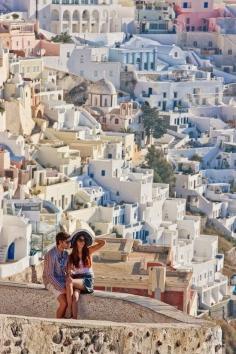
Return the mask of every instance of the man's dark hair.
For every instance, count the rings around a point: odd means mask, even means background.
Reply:
[[[56,239],[56,244],[59,245],[59,242],[62,241],[68,240],[70,237],[71,236],[67,233],[62,231],[58,233],[57,232]]]

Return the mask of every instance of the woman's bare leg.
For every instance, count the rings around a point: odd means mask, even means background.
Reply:
[[[69,317],[73,316],[72,315],[72,305],[73,289],[73,283],[71,278],[68,278],[66,282],[66,293],[67,301],[69,312]]]
[[[76,289],[74,289],[73,295],[72,299],[73,297],[72,308],[72,317],[73,319],[77,319],[78,315],[78,304],[80,293],[80,291]]]
[[[80,293],[81,290],[85,290],[83,282],[83,279],[72,279],[73,289],[73,298],[72,309],[73,319],[77,319],[78,315],[78,304]]]
[[[85,290],[84,286],[83,279],[72,279],[73,287],[75,289],[81,290]]]

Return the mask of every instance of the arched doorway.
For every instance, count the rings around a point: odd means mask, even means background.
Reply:
[[[55,9],[54,9],[51,14],[51,21],[59,21],[59,11]]]
[[[38,118],[42,119],[43,117],[41,110],[40,109],[37,113],[37,118]]]
[[[70,28],[70,23],[71,19],[70,12],[67,10],[66,9],[63,13],[63,30],[64,32],[68,32]]]
[[[51,31],[55,33],[59,33],[60,32],[59,29],[59,17],[60,19],[59,11],[55,9],[54,9],[51,14]]]
[[[73,12],[72,19],[72,32],[75,33],[79,33],[80,31],[80,14],[78,10],[76,10]]]
[[[7,261],[14,261],[15,257],[15,242],[12,242],[8,248],[7,257]]]
[[[92,13],[91,22],[91,32],[96,33],[98,33],[100,29],[99,14],[98,10],[94,10]]]
[[[89,29],[90,23],[90,15],[88,11],[89,10],[84,10],[82,14],[82,22],[83,20],[82,27],[82,32],[89,32],[90,28]]]

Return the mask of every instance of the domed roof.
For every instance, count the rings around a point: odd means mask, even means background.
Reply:
[[[91,85],[89,88],[89,93],[94,94],[112,95],[117,94],[116,90],[113,84],[108,80],[104,78],[100,80],[99,80]]]

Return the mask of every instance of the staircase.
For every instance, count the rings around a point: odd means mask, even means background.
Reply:
[[[221,203],[217,203],[210,201],[207,199],[202,195],[198,192],[194,190],[190,190],[192,191],[188,195],[195,196],[198,198],[198,202],[199,204],[197,208],[205,214],[206,214],[208,218],[212,218],[213,211],[215,210],[215,206],[218,204],[219,205],[221,205]]]
[[[96,127],[96,129],[101,129],[100,124],[87,110],[82,107],[80,107],[80,111],[81,113],[87,121],[87,124],[90,124],[90,128]],[[81,121],[80,123],[82,125],[83,125]]]
[[[77,193],[76,195],[78,200],[80,201],[78,202],[87,203],[91,202],[91,196],[86,190],[82,189],[80,189]]]
[[[7,262],[6,261],[7,255],[8,246],[0,246],[0,264],[3,263]]]

